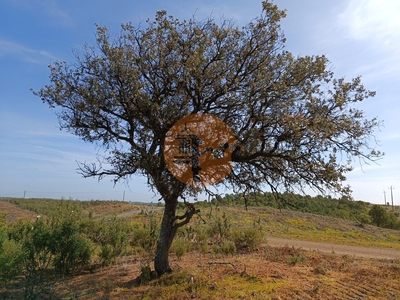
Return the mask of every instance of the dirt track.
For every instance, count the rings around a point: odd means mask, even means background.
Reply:
[[[318,250],[322,252],[331,253],[353,255],[361,257],[369,258],[386,259],[400,259],[400,250],[396,249],[371,247],[353,246],[321,242],[316,242],[300,240],[280,238],[274,237],[268,237],[268,245],[275,247],[276,246],[285,246],[285,245],[297,247],[306,250]]]

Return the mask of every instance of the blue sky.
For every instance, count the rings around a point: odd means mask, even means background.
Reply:
[[[95,179],[83,179],[76,171],[76,161],[94,161],[98,150],[94,145],[82,141],[70,134],[59,130],[56,116],[41,100],[30,92],[30,88],[37,90],[48,82],[49,71],[46,65],[57,60],[73,62],[73,49],[79,50],[83,44],[94,44],[94,24],[105,25],[118,35],[120,23],[131,22],[136,25],[148,18],[153,18],[157,10],[163,10],[180,19],[188,19],[194,15],[198,20],[211,15],[217,19],[223,17],[236,20],[238,25],[243,25],[261,13],[261,0],[236,1],[228,0],[185,1],[181,0],[161,1],[143,1],[121,0],[112,1],[76,0],[65,1],[47,0],[6,0],[0,2],[0,196],[22,197],[25,190],[27,197],[69,198],[78,199],[121,199],[125,190],[125,201],[157,201],[146,185],[146,179],[132,176],[128,185],[123,183],[114,186],[109,177],[99,182]],[[324,54],[328,57],[336,77],[345,76],[349,79],[361,74],[366,88],[377,91],[377,96],[359,105],[369,118],[377,116],[385,124],[376,134],[376,139],[380,145],[378,149],[386,153],[385,157],[376,164],[360,166],[358,161],[354,161],[355,170],[347,175],[355,199],[376,203],[383,203],[385,190],[388,201],[390,197],[389,186],[394,186],[394,203],[400,204],[400,141],[400,102],[398,98],[400,63],[400,0],[341,0],[331,1],[309,0],[275,0],[278,7],[287,9],[287,18],[282,21],[282,27],[287,38],[286,49],[297,55]]]

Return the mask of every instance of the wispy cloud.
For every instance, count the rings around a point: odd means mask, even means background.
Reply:
[[[400,2],[396,0],[350,0],[346,9],[339,17],[339,20],[347,29],[348,34],[354,39],[375,41],[377,47],[384,48],[398,49],[400,42],[400,21],[399,17],[400,9]]]
[[[36,50],[15,42],[2,39],[0,39],[0,57],[5,56],[15,56],[22,60],[33,63],[40,64],[47,64],[50,62],[58,59],[50,53],[44,50]]]
[[[39,1],[37,0],[38,5],[54,20],[57,20],[58,24],[64,26],[68,27],[73,26],[75,25],[72,16],[58,6],[57,2],[53,0],[52,1],[44,0]]]
[[[16,6],[22,9],[38,10],[46,15],[50,18],[52,22],[57,24],[58,26],[67,27],[71,27],[76,26],[72,16],[65,10],[60,7],[58,2],[54,0],[11,0],[15,7]]]
[[[360,56],[364,57],[369,63],[353,67],[354,72],[365,75],[371,80],[377,80],[397,76],[400,71],[400,62],[399,58],[400,52],[400,21],[399,17],[400,11],[400,2],[397,0],[349,0],[345,8],[338,17],[338,26],[342,35],[346,41],[344,45],[350,53],[358,51]]]

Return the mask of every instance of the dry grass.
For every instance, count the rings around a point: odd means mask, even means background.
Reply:
[[[84,210],[86,214],[90,214],[89,213],[91,210],[93,214],[93,217],[101,217],[124,213],[130,211],[135,211],[140,210],[145,208],[147,206],[142,205],[132,204],[127,202],[115,201],[110,201],[106,202],[102,201],[97,203],[94,201],[86,206]]]
[[[6,218],[7,224],[15,223],[16,222],[21,219],[35,220],[37,216],[37,213],[28,210],[22,209],[17,206],[14,204],[4,201],[0,201],[0,214],[6,214]]]
[[[395,230],[382,228],[366,224],[361,224],[354,221],[324,216],[308,213],[286,210],[279,210],[265,207],[259,208],[249,208],[248,212],[238,207],[225,207],[220,209],[227,212],[232,216],[236,216],[240,215],[240,218],[235,217],[236,220],[250,224],[259,218],[264,231],[267,232],[267,236],[273,236],[283,238],[292,238],[311,241],[324,242],[360,246],[379,247],[383,247],[400,249],[400,230]]]
[[[351,255],[341,255],[333,253],[324,253],[285,246],[276,248],[266,244],[249,253],[224,256],[207,252],[191,251],[179,259],[171,253],[171,265],[175,272],[149,282],[138,280],[141,268],[149,262],[141,255],[132,255],[119,258],[116,265],[104,267],[99,266],[64,278],[55,283],[54,294],[63,299],[276,299],[400,299],[400,250],[397,258],[383,260],[362,258]],[[214,210],[212,216],[208,216],[206,209],[202,210],[204,219],[210,223],[225,211],[234,225],[247,226],[257,223],[268,236],[290,237],[307,240],[319,240],[345,244],[382,246],[400,248],[400,231],[384,229],[368,225],[361,225],[354,222],[304,213],[266,208],[252,208],[246,211],[241,207],[222,207],[219,212]],[[93,216],[103,216],[136,210],[132,205],[109,202],[93,208]],[[9,205],[1,210],[15,216],[20,212],[22,216],[35,217],[36,214],[20,210],[11,204],[0,201],[0,205]],[[22,293],[21,289],[7,291],[10,299],[19,299]],[[141,221],[142,216],[128,216],[126,220],[132,223]],[[190,226],[203,226],[201,221],[195,218]]]
[[[140,267],[144,264],[140,257],[122,257],[116,266],[98,268],[91,273],[85,273],[72,277],[66,278],[56,286],[57,294],[66,297],[75,297],[79,299],[386,299],[400,299],[400,260],[382,260],[364,259],[344,255],[326,254],[289,247],[275,247],[265,246],[253,252],[232,257],[215,257],[211,254],[201,254],[197,252],[191,252],[179,260],[172,256],[172,265],[175,271],[171,274],[149,282],[140,283],[137,278],[140,274]]]

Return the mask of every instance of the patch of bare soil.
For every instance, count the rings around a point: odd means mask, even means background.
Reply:
[[[0,201],[0,214],[6,214],[6,218],[7,224],[11,224],[16,222],[21,219],[35,220],[37,216],[38,215],[34,212],[24,209],[19,208],[17,205],[4,201]]]

